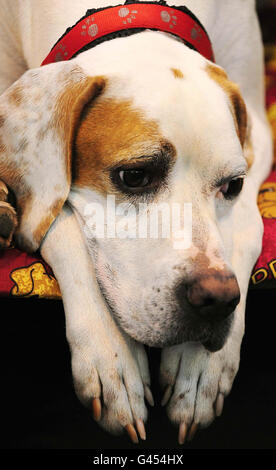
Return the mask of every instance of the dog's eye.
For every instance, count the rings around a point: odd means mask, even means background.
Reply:
[[[225,199],[230,200],[231,200],[238,196],[238,195],[241,191],[243,186],[244,179],[243,177],[239,177],[233,179],[221,187],[220,191]]]
[[[161,152],[150,157],[148,156],[141,157],[134,160],[123,163],[119,166],[115,167],[109,169],[110,173],[109,172],[110,179],[114,187],[122,193],[130,197],[151,197],[159,191],[162,187],[165,188],[169,171],[172,164],[170,153],[166,151],[167,152]]]
[[[158,166],[148,164],[144,166],[138,165],[140,166],[132,167],[122,167],[114,169],[111,173],[111,179],[114,185],[122,192],[128,195],[144,195],[154,193],[159,187],[161,182],[164,175],[163,169]]]
[[[149,172],[144,169],[130,169],[126,170],[123,170],[119,171],[119,177],[124,186],[128,187],[129,188],[142,188],[150,184],[152,179],[150,174],[149,173]]]

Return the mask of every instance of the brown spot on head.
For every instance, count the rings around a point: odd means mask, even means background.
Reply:
[[[10,103],[16,106],[18,106],[22,103],[23,99],[23,88],[21,84],[17,83],[12,86],[10,91],[8,97]]]
[[[0,116],[0,128],[3,127],[3,126],[5,122],[5,118],[1,115]]]
[[[160,133],[156,122],[146,119],[141,111],[134,108],[131,101],[125,100],[121,101],[113,99],[107,99],[102,96],[91,105],[88,105],[84,111],[77,134],[74,147],[73,178],[74,184],[83,187],[95,188],[101,192],[117,192],[113,189],[109,176],[110,168],[132,161],[150,156],[160,150],[161,146],[165,144],[165,140]]]
[[[182,79],[184,78],[184,76],[181,70],[176,68],[171,68],[171,70],[175,78]]]
[[[210,78],[212,78],[223,90],[227,95],[230,102],[232,112],[235,123],[237,133],[242,147],[244,147],[246,139],[247,133],[247,113],[245,104],[238,86],[234,82],[230,81],[225,71],[221,68],[217,66],[212,64],[207,64],[206,70]]]

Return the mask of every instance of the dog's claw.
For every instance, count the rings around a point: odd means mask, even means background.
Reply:
[[[161,402],[161,406],[165,406],[168,402],[171,396],[172,392],[172,386],[169,385],[167,386],[162,399]]]
[[[193,439],[195,435],[198,428],[198,423],[197,425],[194,421],[191,426],[189,431],[188,438],[187,438],[190,443]]]
[[[224,404],[224,395],[221,393],[219,393],[216,400],[215,407],[215,412],[217,417],[221,416]]]
[[[136,431],[133,425],[131,424],[129,424],[125,426],[125,428],[131,440],[134,444],[138,444],[139,441],[138,438]]]
[[[142,440],[146,440],[146,433],[143,421],[141,419],[137,419],[139,420],[136,420],[136,427],[140,436],[140,437]]]
[[[94,420],[98,422],[100,420],[101,416],[101,403],[99,398],[93,398],[92,404],[92,408]]]
[[[181,422],[179,428],[178,441],[180,445],[183,445],[185,442],[188,429],[188,427],[186,423],[185,422]]]
[[[144,385],[144,391],[145,397],[149,404],[149,405],[153,407],[154,405],[154,401],[152,393],[148,385]]]

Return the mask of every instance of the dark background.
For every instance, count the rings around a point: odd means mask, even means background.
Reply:
[[[69,351],[65,338],[64,316],[61,302],[30,299],[23,300],[1,299],[2,316],[0,351],[1,364],[0,419],[2,432],[1,449],[129,449],[137,447],[141,449],[169,449],[180,448],[177,444],[177,431],[168,420],[164,408],[160,408],[160,396],[158,392],[158,369],[160,350],[150,350],[154,394],[157,403],[156,407],[150,410],[147,428],[148,437],[146,442],[136,446],[130,443],[127,437],[114,437],[105,432],[94,423],[89,413],[78,401],[74,393],[71,376]],[[223,414],[207,429],[198,433],[191,444],[187,444],[185,448],[208,449],[276,449],[276,370],[275,365],[276,291],[251,291],[248,300],[246,322],[246,332],[242,347],[241,365],[231,393],[226,400]]]
[[[82,407],[74,393],[70,367],[70,354],[65,338],[64,314],[61,302],[31,299],[19,300],[2,298],[1,303],[1,332],[0,347],[1,375],[0,398],[0,420],[2,432],[0,449],[118,449],[181,449],[177,443],[177,429],[173,427],[166,416],[165,409],[161,408],[158,381],[160,350],[149,350],[154,394],[157,405],[149,411],[149,417],[147,427],[148,440],[136,446],[130,443],[128,437],[114,437],[105,432],[94,423],[88,411]],[[198,433],[192,443],[184,445],[186,449],[276,449],[276,353],[275,349],[276,337],[276,289],[251,291],[248,297],[246,317],[246,332],[242,347],[240,368],[231,393],[226,400],[223,414],[207,429]],[[275,10],[265,8],[260,14],[265,41],[275,40]]]

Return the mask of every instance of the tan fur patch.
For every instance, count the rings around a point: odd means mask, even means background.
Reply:
[[[154,121],[147,120],[139,110],[133,108],[131,101],[126,100],[122,101],[111,99],[100,98],[91,106],[87,106],[84,111],[75,141],[75,156],[73,166],[73,183],[81,187],[92,187],[102,192],[114,192],[109,177],[109,168],[120,163],[125,163],[131,159],[151,155],[154,151],[154,149],[159,150],[163,140],[157,125]]]
[[[0,128],[3,127],[3,126],[5,122],[5,118],[1,115],[0,116]]]
[[[183,79],[184,77],[184,76],[181,70],[175,68],[171,68],[171,70],[175,78]]]
[[[240,92],[238,85],[237,85],[229,80],[226,72],[222,69],[214,65],[208,64],[206,70],[208,74],[224,91],[228,96],[231,106],[237,132],[241,144],[243,148],[245,143],[247,132],[247,113],[245,104]],[[251,161],[253,157],[253,153],[251,159]]]
[[[252,142],[250,138],[251,137],[246,137],[245,143],[244,146],[244,154],[248,165],[248,169],[251,167],[254,161],[254,152]]]
[[[67,87],[66,86],[56,101],[54,117],[50,125],[55,127],[61,139],[61,142],[64,142],[64,155],[66,155],[67,175],[69,181],[71,178],[71,161],[73,141],[76,128],[79,118],[84,106],[102,91],[106,84],[106,80],[102,77],[88,77],[74,84],[70,83]],[[45,133],[48,129],[43,129]]]
[[[64,203],[64,199],[58,199],[51,207],[48,214],[43,218],[38,226],[34,232],[33,237],[36,242],[40,243],[45,234],[49,228],[54,219],[55,219],[61,210]]]
[[[8,98],[10,103],[16,105],[14,106],[19,106],[23,100],[23,89],[21,85],[20,84],[16,84],[11,87],[11,91],[9,93]]]

